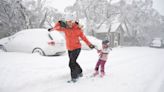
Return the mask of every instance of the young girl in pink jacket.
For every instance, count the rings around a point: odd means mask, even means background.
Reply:
[[[98,51],[100,57],[95,67],[95,73],[92,75],[95,76],[99,75],[99,68],[101,68],[100,73],[100,77],[103,77],[105,74],[105,69],[104,71],[106,60],[107,62],[109,52],[110,50],[109,45],[109,41],[108,40],[104,40],[102,43],[102,48],[103,49],[99,50]]]

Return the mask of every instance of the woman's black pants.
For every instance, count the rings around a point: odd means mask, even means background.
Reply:
[[[77,79],[78,78],[81,73],[82,75],[82,69],[78,63],[76,61],[80,53],[81,49],[79,48],[80,49],[76,49],[72,51],[68,51],[69,57],[69,65],[71,73],[71,78],[73,79]]]

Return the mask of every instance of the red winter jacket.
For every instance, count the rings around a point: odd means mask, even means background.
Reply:
[[[73,24],[72,28],[64,28],[59,25],[61,24],[57,22],[54,27],[53,29],[58,30],[56,31],[61,31],[65,33],[66,43],[67,49],[70,50],[74,50],[80,48],[81,48],[81,44],[79,38],[80,37],[88,46],[91,45],[91,44],[83,33],[81,29],[82,28],[79,28],[78,24],[74,23]]]

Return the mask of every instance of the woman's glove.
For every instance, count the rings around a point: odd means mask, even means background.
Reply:
[[[88,46],[92,49],[96,47],[95,46],[91,44],[91,45]]]
[[[54,28],[49,28],[48,30],[49,32]]]

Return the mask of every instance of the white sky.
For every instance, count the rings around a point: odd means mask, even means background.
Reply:
[[[53,7],[57,9],[61,12],[64,12],[64,8],[67,6],[73,5],[76,0],[47,0],[47,3],[48,5]],[[153,7],[161,14],[164,15],[164,0],[153,0],[154,2],[152,3],[154,3]]]
[[[66,7],[74,4],[76,0],[47,0],[47,4],[50,6],[54,7],[55,8],[59,10],[57,11],[64,12],[64,8]]]

